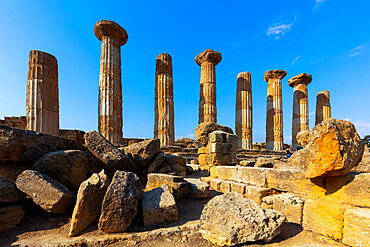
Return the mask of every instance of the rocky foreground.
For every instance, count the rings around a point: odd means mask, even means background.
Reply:
[[[370,221],[370,177],[363,159],[364,147],[353,125],[347,121],[328,119],[309,131],[300,133],[296,139],[303,149],[296,151],[287,163],[285,159],[259,158],[254,161],[237,160],[236,137],[229,128],[215,124],[202,124],[196,128],[197,141],[203,146],[199,148],[199,165],[186,163],[181,156],[161,152],[158,139],[151,139],[124,147],[116,147],[96,131],[85,133],[85,145],[64,138],[12,128],[0,125],[0,166],[7,169],[0,169],[0,245],[35,246],[50,245],[73,246],[86,244],[96,246],[120,244],[146,246],[188,246],[238,245],[245,244],[292,246],[294,238],[298,247],[310,244],[340,246],[344,243],[351,246],[365,246],[370,240],[370,230],[366,227]],[[317,233],[322,235],[317,242]]]

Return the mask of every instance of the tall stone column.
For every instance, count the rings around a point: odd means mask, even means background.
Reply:
[[[222,60],[221,54],[215,51],[210,49],[206,49],[205,51],[195,57],[195,60],[198,65],[201,66],[200,92],[199,111],[199,124],[203,122],[217,122],[216,92],[216,79],[215,66]]]
[[[316,114],[315,125],[317,125],[321,123],[323,121],[327,119],[331,118],[331,114],[330,95],[330,91],[322,91],[317,94],[316,103]]]
[[[307,85],[311,83],[312,79],[312,75],[306,74],[307,73],[302,73],[288,80],[289,86],[294,87],[293,106],[293,110],[292,133],[292,150],[295,150],[297,148],[298,144],[296,137],[299,132],[309,130],[309,119],[308,100]]]
[[[173,80],[172,63],[172,59],[170,55],[165,53],[159,55],[156,59],[155,86],[155,118],[154,137],[160,139],[161,146],[165,146],[174,145],[174,112],[173,89]]]
[[[265,72],[264,80],[268,82],[267,99],[267,106],[266,129],[266,149],[271,150],[279,151],[284,149],[283,144],[283,125],[282,102],[282,95],[281,80],[287,75],[286,71],[282,70],[270,70],[270,71]]]
[[[128,37],[126,30],[113,21],[103,20],[97,23],[94,28],[94,32],[97,38],[102,41],[101,48],[100,73],[99,80],[99,94],[98,117],[98,125],[99,131],[109,142],[117,144],[122,143],[123,134],[122,129],[123,125],[122,108],[122,94],[121,71],[121,53],[120,46],[124,45],[127,41]]]
[[[252,103],[251,80],[251,74],[248,72],[242,72],[238,74],[237,79],[236,105],[235,131],[238,138],[238,147],[242,149],[253,149],[252,134]]]
[[[58,68],[57,59],[51,55],[42,51],[32,50],[29,54],[29,65],[27,85],[26,110],[27,114],[27,130],[30,130],[44,133],[59,136],[59,107],[58,84]]]

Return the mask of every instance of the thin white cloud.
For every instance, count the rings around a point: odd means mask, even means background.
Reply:
[[[292,67],[295,63],[301,56],[297,56],[292,62],[291,65]]]
[[[362,138],[366,135],[369,135],[370,133],[370,119],[366,120],[357,120],[354,122],[353,123],[355,126],[357,131],[361,138]]]
[[[295,22],[289,23],[291,24],[286,24],[278,22],[277,22],[273,24],[267,29],[266,36],[273,37],[276,39],[278,39],[280,38],[288,32],[290,31],[294,23]]]
[[[324,58],[317,60],[313,62],[315,64],[321,62],[325,60]]]
[[[323,3],[324,3],[325,0],[315,0],[315,8],[321,7],[319,6]]]
[[[230,45],[231,47],[240,48],[242,47],[242,43],[237,40],[236,40],[232,42],[230,42]]]
[[[195,135],[193,134],[188,134],[184,136],[176,136],[177,141],[179,139],[185,138],[194,139],[195,139]]]
[[[351,54],[348,55],[348,57],[352,58],[352,57],[360,55],[362,52],[363,45],[359,45],[361,46],[358,46],[351,50]]]

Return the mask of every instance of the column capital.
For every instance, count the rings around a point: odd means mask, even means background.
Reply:
[[[318,93],[317,94],[317,99],[318,97],[322,97],[329,98],[330,96],[330,91],[326,90],[327,91],[322,91]]]
[[[216,65],[221,61],[222,57],[220,53],[210,49],[206,49],[206,50],[195,57],[195,61],[200,67],[203,62],[208,61],[212,62],[215,66]]]
[[[289,79],[288,82],[289,86],[294,87],[297,85],[301,84],[305,84],[306,86],[311,83],[312,79],[312,75],[306,74],[307,73],[302,73]]]
[[[269,79],[283,79],[287,74],[287,72],[283,70],[272,70],[265,72],[264,76],[264,80],[268,82]]]
[[[250,72],[240,72],[237,76],[237,78],[241,78],[245,79],[250,80],[251,76]]]
[[[109,37],[117,41],[120,46],[121,46],[127,43],[128,37],[126,30],[123,28],[118,24],[112,21],[108,20],[102,20],[95,24],[94,31],[95,35],[101,42],[105,37]]]

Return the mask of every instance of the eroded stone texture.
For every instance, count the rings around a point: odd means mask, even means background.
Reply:
[[[0,204],[6,203],[15,202],[22,200],[24,198],[25,194],[24,194],[18,190],[14,182],[11,180],[7,178],[3,177],[0,176]]]
[[[103,170],[98,174],[94,173],[91,177],[82,183],[78,191],[77,197],[76,204],[73,211],[71,222],[71,226],[69,236],[75,236],[85,229],[88,225],[99,217],[100,212],[103,199],[110,181],[108,177]]]
[[[331,118],[331,114],[330,95],[330,91],[322,91],[317,94],[316,103],[316,114],[315,125],[317,125],[321,123],[323,121],[327,119]]]
[[[252,116],[252,103],[251,80],[251,74],[248,72],[242,72],[238,74],[237,79],[236,105],[235,131],[238,138],[238,147],[242,149],[253,149],[252,134],[252,123],[253,125]]]
[[[122,143],[123,134],[122,131],[123,124],[122,111],[122,94],[121,71],[121,53],[120,46],[124,45],[127,41],[128,37],[126,30],[113,21],[103,20],[97,23],[94,28],[94,32],[97,38],[102,41],[101,50],[99,86],[98,126],[99,132],[108,140],[112,143]]]
[[[21,205],[6,205],[0,207],[0,233],[16,227],[23,218],[25,213]]]
[[[284,149],[283,144],[283,124],[282,101],[282,93],[281,80],[287,75],[286,71],[282,70],[272,70],[266,72],[264,78],[268,83],[267,102],[266,132],[266,149],[271,150],[279,151]]]
[[[222,58],[220,53],[210,49],[206,49],[205,51],[195,57],[195,61],[201,68],[200,90],[199,113],[199,124],[205,122],[217,122],[216,92],[216,79],[215,66],[220,62]]]
[[[55,57],[45,52],[35,50],[31,50],[29,54],[29,65],[27,85],[27,97],[26,101],[27,123],[27,130],[31,130],[44,133],[59,136],[59,106],[58,83],[58,65]]]
[[[30,170],[26,170],[21,173],[17,178],[16,183],[17,188],[32,198],[34,202],[48,212],[53,213],[58,213],[63,214],[69,211],[72,206],[75,198],[67,188],[63,185],[54,179],[45,174],[43,174],[37,171]]]
[[[130,145],[119,149],[122,151],[133,160],[135,161],[135,163],[139,166],[146,167],[151,159],[160,151],[160,141],[161,140],[153,138],[155,139],[151,139],[136,143]]]
[[[220,125],[216,123],[206,123],[206,122],[198,125],[195,130],[195,137],[198,142],[204,147],[206,147],[208,143],[209,138],[208,137],[209,134],[217,130],[233,134],[233,133],[232,129],[226,126]]]
[[[98,226],[101,231],[108,233],[122,232],[127,229],[133,221],[138,211],[140,195],[140,180],[134,173],[130,172],[120,171],[116,171],[113,178],[111,183],[108,188],[103,200],[102,204],[101,213]]]
[[[298,145],[297,139],[296,137],[299,132],[309,130],[309,122],[308,99],[307,86],[312,80],[312,76],[306,73],[302,73],[288,80],[290,86],[294,88],[293,105],[293,110],[292,133],[292,150],[296,149]]]
[[[350,246],[354,246],[365,247],[369,245],[370,241],[370,228],[369,230],[370,222],[370,208],[362,209],[359,208],[355,209],[349,209],[345,211],[344,216],[343,240],[343,244],[344,243]]]
[[[348,174],[352,168],[360,162],[364,151],[364,146],[357,132],[355,127],[351,122],[330,118],[315,126],[309,133],[308,137],[303,138],[298,138],[299,141],[302,140],[307,143],[304,148],[296,152],[291,156],[290,161],[293,165],[300,167],[304,172],[306,178],[313,178],[323,176],[338,176]]]
[[[270,209],[264,210],[254,201],[243,198],[243,196],[235,192],[231,192],[223,195],[217,196],[210,200],[205,207],[202,212],[200,220],[200,232],[204,238],[215,244],[222,246],[226,245],[231,246],[244,243],[248,241],[255,241],[262,240],[269,243],[276,235],[280,233],[280,228],[284,222],[285,218],[284,215],[279,212]]]
[[[165,146],[174,145],[174,112],[173,89],[172,57],[168,54],[164,53],[159,55],[156,59],[155,89],[155,116],[154,137],[159,139],[161,146]]]

